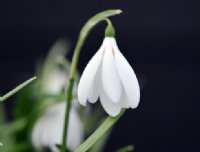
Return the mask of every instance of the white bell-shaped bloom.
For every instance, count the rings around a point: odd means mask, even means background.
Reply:
[[[51,106],[47,108],[46,112],[38,119],[33,128],[32,136],[32,140],[33,146],[37,149],[41,149],[45,147],[46,147],[50,148],[52,152],[59,152],[59,150],[56,145],[62,143],[63,127],[64,123],[65,111],[66,102],[62,102]],[[77,146],[81,144],[83,137],[83,129],[79,118],[76,111],[72,106],[70,113],[69,122],[68,135],[67,144],[69,149],[73,151]]]
[[[43,91],[48,94],[56,95],[60,93],[63,88],[65,87],[67,80],[67,76],[65,72],[60,70],[55,70],[44,80],[43,85]]]
[[[42,89],[43,93],[47,94],[48,95],[58,95],[62,92],[64,88],[66,88],[67,85],[68,87],[68,81],[69,77],[68,72],[67,74],[64,70],[58,69],[56,69],[52,71],[51,74],[48,75],[43,81],[42,85]],[[77,88],[77,82],[74,83],[73,92],[72,91],[74,97],[75,94],[76,96]],[[76,104],[79,102],[75,102],[72,104]]]
[[[105,37],[102,45],[100,48],[89,62],[86,67],[81,77],[78,88],[78,99],[81,105],[86,105],[87,99],[91,103],[95,103],[99,98],[102,105],[106,112],[111,116],[115,116],[119,114],[122,108],[137,108],[140,98],[140,90],[137,78],[133,70],[125,58],[119,50],[114,37]]]

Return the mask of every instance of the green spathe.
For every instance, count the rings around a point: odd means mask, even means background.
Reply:
[[[108,25],[107,26],[105,32],[105,37],[115,37],[116,34],[115,29],[110,20],[108,19],[106,19]]]

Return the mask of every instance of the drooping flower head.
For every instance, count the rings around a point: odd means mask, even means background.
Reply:
[[[36,122],[33,128],[32,136],[32,140],[33,146],[37,149],[47,148],[51,149],[52,152],[59,152],[57,145],[61,144],[64,122],[65,111],[66,103],[65,101],[49,106],[47,109],[44,113]],[[70,112],[69,125],[69,131],[67,143],[69,149],[72,151],[79,145],[80,145],[83,139],[83,130],[82,125],[77,112],[73,105]],[[73,131],[76,130],[76,132]]]
[[[115,116],[119,114],[122,108],[136,108],[138,105],[140,97],[140,91],[138,81],[135,74],[133,70],[125,58],[120,51],[117,45],[116,41],[114,37],[114,28],[113,31],[109,32],[104,39],[103,43],[100,48],[92,58],[87,65],[80,79],[78,90],[78,99],[81,105],[86,106],[86,102],[95,103],[100,97],[100,102],[107,113],[111,116]]]

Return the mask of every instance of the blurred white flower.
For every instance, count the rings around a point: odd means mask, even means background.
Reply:
[[[62,102],[51,106],[47,108],[46,112],[37,120],[33,128],[32,136],[32,140],[33,146],[37,149],[41,149],[45,147],[47,147],[51,149],[51,151],[55,152],[59,152],[59,150],[56,146],[56,144],[60,144],[62,143],[62,139],[64,120],[66,102]],[[80,120],[76,111],[72,106],[70,113],[69,123],[67,144],[69,149],[73,151],[77,146],[81,144],[83,137],[83,129]]]
[[[64,71],[63,69],[63,71],[58,69],[57,69],[53,71],[45,80],[43,84],[44,84],[43,87],[43,91],[48,94],[57,95],[59,94],[66,85],[67,79],[67,75]]]
[[[78,99],[81,105],[86,105],[87,99],[91,103],[95,103],[100,96],[100,101],[103,107],[107,113],[111,116],[115,116],[119,114],[122,108],[136,108],[138,105],[140,97],[140,90],[137,78],[133,70],[125,58],[119,50],[114,37],[106,37],[103,42],[102,46],[100,48],[97,52],[89,62],[84,71],[81,77],[78,88]]]
[[[64,39],[59,39],[52,47],[49,52],[47,57],[43,64],[42,70],[41,73],[42,91],[46,94],[51,95],[59,95],[66,86],[68,86],[68,81],[69,75],[70,65],[68,61],[65,57],[69,49],[69,47],[70,45],[68,40]]]

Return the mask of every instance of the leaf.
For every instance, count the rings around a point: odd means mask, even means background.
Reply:
[[[133,145],[130,145],[123,147],[117,150],[116,152],[132,152],[134,150],[134,146]]]
[[[97,142],[92,146],[90,151],[93,152],[102,152],[109,137],[111,133],[111,130],[107,131],[98,141],[99,142]]]
[[[115,117],[109,117],[111,116],[107,117],[107,118],[94,133],[76,149],[75,150],[74,152],[84,152],[86,151],[98,141],[107,131],[109,131],[110,128],[117,122],[120,117],[124,114],[125,110],[122,110],[120,114]]]
[[[0,102],[2,102],[6,100],[6,99],[10,97],[23,88],[29,84],[36,79],[36,77],[32,77],[34,78],[31,78],[20,85],[18,86],[14,89],[4,95],[5,96],[0,97]]]

